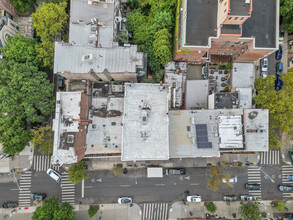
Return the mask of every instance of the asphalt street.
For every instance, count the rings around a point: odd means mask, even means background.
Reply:
[[[209,169],[203,168],[188,168],[186,174],[187,175],[169,175],[162,178],[147,178],[142,171],[136,172],[138,171],[129,172],[125,175],[121,173],[118,177],[113,176],[112,171],[99,171],[91,172],[88,179],[85,182],[84,192],[85,198],[77,199],[77,202],[81,202],[85,204],[94,203],[108,203],[117,202],[117,198],[120,196],[132,196],[135,203],[150,202],[172,202],[186,199],[186,190],[193,194],[201,195],[203,200],[210,201],[222,200],[223,195],[233,195],[248,194],[244,187],[245,183],[247,183],[247,168],[227,168],[222,171],[230,174],[233,176],[237,175],[239,181],[231,187],[220,187],[219,191],[215,192],[211,190],[207,189],[207,180],[209,177]]]
[[[242,194],[248,194],[244,186],[248,181],[248,171],[246,167],[232,167],[221,169],[223,173],[228,173],[232,176],[237,176],[238,182],[230,187],[221,185],[218,192],[207,189],[207,181],[209,177],[209,169],[205,168],[190,168],[186,169],[186,175],[166,175],[162,178],[147,178],[146,169],[128,169],[127,175],[121,174],[114,176],[112,170],[100,170],[89,172],[89,178],[84,181],[84,184],[80,183],[75,186],[74,194],[75,198],[75,203],[87,204],[100,203],[116,203],[119,196],[132,196],[134,203],[157,202],[170,202],[186,200],[186,191],[189,191],[190,195],[201,195],[204,201],[221,201],[224,195],[234,195],[239,196]],[[262,187],[261,194],[263,200],[271,200],[282,199],[282,193],[278,191],[277,187],[281,184],[281,165],[263,165],[260,179]],[[62,195],[62,191],[61,184],[56,182],[44,172],[33,172],[31,183],[31,192],[37,192],[46,193],[48,197],[54,196],[61,199]],[[0,183],[0,202],[11,200],[18,200],[18,192],[16,184],[12,182],[10,183]]]

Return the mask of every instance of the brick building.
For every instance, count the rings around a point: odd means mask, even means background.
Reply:
[[[256,61],[273,52],[278,48],[279,16],[279,0],[212,0],[208,1],[198,0],[183,0],[178,12],[178,25],[176,37],[175,60],[187,61],[193,63],[204,63],[208,61],[215,62],[223,61],[248,62]]]
[[[7,16],[9,14],[11,16],[16,16],[16,12],[10,1],[11,0],[1,0],[0,3],[0,16]]]

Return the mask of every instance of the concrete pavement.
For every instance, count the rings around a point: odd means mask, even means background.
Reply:
[[[190,217],[199,218],[205,218],[207,213],[210,213],[206,209],[203,202],[199,203],[190,203],[176,202],[171,205],[169,216],[169,220],[176,220],[179,218],[192,218]],[[239,208],[243,202],[242,201],[230,202],[219,201],[213,203],[217,206],[217,210],[214,215],[217,217],[227,218],[229,219],[240,218],[239,213],[238,215]],[[270,205],[271,201],[259,201],[260,212],[266,213],[268,219],[279,214],[280,215],[284,213],[290,213],[287,211],[280,212],[275,208]],[[286,206],[290,212],[293,208],[293,201],[287,201]]]

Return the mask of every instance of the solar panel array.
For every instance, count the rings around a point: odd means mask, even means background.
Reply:
[[[213,143],[209,142],[208,141],[207,124],[199,124],[195,125],[196,130],[196,134],[197,146],[199,148],[212,148],[212,144]]]

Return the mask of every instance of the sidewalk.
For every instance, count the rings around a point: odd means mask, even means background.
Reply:
[[[95,216],[91,218],[89,217],[88,213],[89,205],[76,205],[74,206],[74,210],[76,213],[76,218],[79,220],[109,220],[107,219],[116,220],[140,220],[142,216],[140,215],[142,214],[141,209],[139,205],[135,204],[131,207],[129,205],[113,204],[100,204],[99,206],[99,210]],[[27,220],[31,219],[34,211],[35,211],[36,207],[30,207],[26,209],[21,207],[16,209],[16,213],[12,216],[7,219],[16,220]],[[12,209],[6,209],[0,208],[0,220],[4,215],[8,215],[11,213]]]
[[[288,153],[289,150],[293,150],[293,140],[290,139],[293,139],[293,134],[289,133],[283,133],[281,137],[282,144],[281,149],[281,153],[282,159],[285,164],[291,165],[291,161],[289,156]]]
[[[206,214],[209,213],[204,206],[204,202],[198,203],[190,203],[176,202],[171,205],[169,216],[169,220],[176,220],[179,218],[206,218]],[[230,202],[219,201],[214,203],[218,209],[214,215],[219,218],[238,219],[240,218],[239,213],[238,215],[239,208],[243,202],[242,201]],[[286,213],[290,213],[286,211],[280,212],[275,208],[270,205],[271,201],[256,201],[259,202],[260,211],[267,214],[267,219],[279,214]],[[293,201],[287,201],[286,206],[289,210],[293,210]]]

